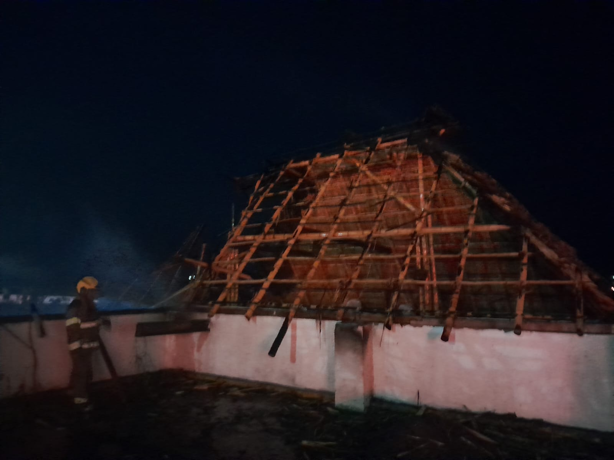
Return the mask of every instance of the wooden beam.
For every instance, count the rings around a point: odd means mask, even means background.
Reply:
[[[527,235],[531,243],[562,273],[568,278],[573,280],[577,278],[577,272],[581,272],[581,279],[584,290],[589,292],[601,307],[610,312],[614,312],[614,300],[602,292],[598,288],[585,271],[569,260],[563,260],[551,249],[528,229]]]
[[[320,288],[334,288],[340,283],[345,282],[346,278],[336,278],[334,279],[276,279],[272,280],[272,284],[284,284],[311,285]],[[354,284],[361,286],[358,289],[394,290],[389,279],[357,279]],[[462,281],[462,286],[473,287],[498,286],[518,288],[520,281],[502,280],[485,280],[483,281]],[[571,280],[529,280],[525,282],[527,286],[575,286],[577,281]],[[398,283],[402,286],[434,285],[435,281],[409,279],[405,279]],[[263,284],[267,279],[256,279],[252,280],[236,280],[234,284],[249,285]],[[206,285],[226,284],[228,280],[204,280],[199,284]],[[438,280],[436,283],[439,286],[457,286],[457,281],[446,281]]]
[[[420,235],[465,233],[469,227],[460,225],[461,226],[444,226],[413,228],[405,228],[390,230],[385,230],[375,233],[373,238],[396,238],[412,236],[416,234]],[[369,233],[369,230],[357,230],[353,231],[336,232],[330,239],[349,239],[364,240]],[[486,225],[475,225],[471,231],[475,233],[480,232],[490,232],[507,231],[511,229],[510,225],[488,224]],[[299,240],[310,241],[324,240],[328,238],[330,232],[324,232],[320,233],[304,233],[299,236]],[[273,242],[286,241],[292,238],[292,234],[274,234],[264,238],[263,242]],[[235,243],[227,243],[235,245],[242,245],[257,240],[259,235],[246,235],[238,237]]]
[[[507,252],[505,253],[471,253],[466,255],[468,259],[500,259],[510,258],[515,259],[523,256],[521,252]],[[321,258],[322,262],[334,263],[337,262],[350,262],[362,258],[360,254],[353,255],[341,255]],[[397,260],[405,258],[405,254],[365,254],[364,258],[370,260],[376,261],[381,260]],[[317,257],[303,256],[288,256],[286,260],[294,262],[307,262],[312,261]],[[458,254],[437,254],[433,253],[430,257],[436,260],[443,259],[454,259],[459,257]],[[259,258],[252,258],[249,263],[270,262],[278,261],[278,257],[263,257]],[[222,261],[217,265],[225,265],[237,263],[233,261]],[[533,256],[533,252],[528,252],[529,257]],[[432,251],[432,247],[428,248]]]
[[[264,176],[262,176],[255,186],[255,190],[250,197],[248,207],[242,213],[242,217],[240,223],[235,228],[231,236],[228,241],[214,260],[211,267],[215,268],[218,262],[225,259],[228,253],[232,247],[233,243],[239,239],[249,220],[258,209],[265,198],[265,195],[277,184],[284,174],[284,170],[282,170],[272,182],[266,187],[265,192],[260,195],[252,208],[249,207],[258,191]],[[289,164],[293,164],[291,160]]]
[[[364,265],[365,259],[370,247],[373,234],[375,233],[381,224],[381,221],[378,219],[385,209],[387,203],[386,198],[391,190],[393,184],[389,183],[388,184],[385,190],[384,199],[375,217],[374,222],[365,240],[366,245],[363,247],[363,251],[358,257],[357,262],[350,276],[345,283],[341,284],[339,289],[335,293],[334,298],[332,303],[335,304],[338,297],[342,295],[341,304],[345,301],[348,291],[352,289],[356,280],[358,279],[361,270]],[[338,311],[337,318],[341,321],[345,310],[340,308]],[[342,286],[347,287],[347,289],[340,287]]]
[[[478,205],[478,198],[476,197],[473,203],[473,208],[470,212],[469,217],[468,228],[464,235],[463,246],[460,259],[457,276],[455,282],[455,289],[452,296],[450,306],[448,310],[441,338],[442,341],[447,342],[449,338],[453,326],[462,286],[468,250],[469,248],[469,242],[476,217]]]
[[[252,316],[259,303],[264,297],[273,280],[291,251],[294,245],[308,220],[314,211],[314,207],[310,206],[308,210],[303,216],[295,230],[293,236],[289,241],[282,255],[278,258],[273,267],[259,291],[254,297],[245,316],[249,320]],[[329,184],[336,175],[345,157],[340,157],[336,163],[328,178],[320,188],[317,195],[312,204],[317,204],[323,196]]]
[[[426,218],[441,176],[441,168],[438,169],[438,178],[433,183],[429,192],[429,195],[421,212],[416,222],[416,226],[412,235],[411,243],[407,246],[406,256],[403,263],[402,268],[398,276],[397,283],[400,287],[401,282],[405,280],[408,272],[411,260],[411,254],[415,248],[419,237],[423,229]],[[396,289],[392,296],[388,310],[389,317],[391,317],[392,312],[395,308],[400,294],[400,290]],[[392,324],[393,323],[387,322],[386,327],[390,329]]]
[[[311,281],[317,270],[321,262],[321,258],[324,257],[336,231],[340,218],[342,218],[348,207],[341,206],[334,220],[331,228],[324,240],[316,258],[305,279],[303,282],[307,282]],[[346,202],[349,202],[356,190],[355,185],[360,183],[362,177],[362,173],[366,170],[366,166],[372,157],[375,151],[371,151],[362,163],[354,161],[359,167],[357,172],[350,185],[350,191],[346,198]],[[301,303],[306,293],[306,291],[301,283],[301,287],[293,302],[293,304],[288,317],[290,323],[296,310]]]
[[[526,285],[528,270],[528,239],[525,233],[523,231],[522,240],[523,240],[522,247],[522,253],[520,276],[520,282],[517,300],[516,304],[514,333],[517,335],[521,335],[526,293]]]
[[[394,192],[391,192],[388,194],[403,206],[412,212],[416,212],[416,208],[408,202]],[[386,183],[380,179],[365,167],[364,171],[367,176],[383,189],[386,189],[387,187]]]
[[[462,175],[448,164],[444,163],[444,170],[456,181],[457,181],[459,186],[466,189],[470,193],[472,197],[477,197],[477,190],[472,186],[469,183]]]
[[[199,268],[203,268],[205,269],[209,267],[209,263],[203,262],[199,260],[188,258],[182,258],[181,261],[188,264],[195,266]]]
[[[484,329],[490,329],[506,331],[512,331],[514,327],[514,318],[479,318],[457,317],[455,321],[455,328]],[[576,333],[576,324],[572,320],[567,321],[531,319],[524,318],[523,331],[562,333]],[[429,326],[438,327],[443,325],[444,319],[436,317],[423,317],[412,315],[405,315],[398,311],[393,314],[392,323],[417,327]],[[359,311],[347,310],[342,321],[363,324],[381,324],[388,318],[384,312]],[[295,318],[300,318],[331,321],[337,321],[336,309],[298,308],[295,314]],[[614,335],[614,324],[590,322],[585,324],[585,334],[591,334]],[[261,316],[287,317],[287,308],[280,308],[260,306],[254,315]],[[244,315],[249,306],[235,305],[222,305],[217,314],[236,315]],[[207,305],[193,305],[192,308],[199,312],[206,313],[212,308]]]
[[[423,158],[422,153],[418,152],[418,157],[419,191],[420,195],[419,199],[421,212],[425,212],[424,181]],[[416,253],[416,261],[418,269],[423,269],[428,265],[424,244],[424,236],[420,235],[418,238]],[[424,311],[425,307],[430,311],[430,285],[419,286],[419,310],[421,314]],[[430,276],[427,275],[427,281]]]
[[[295,191],[297,190],[308,175],[314,163],[310,163],[308,167],[305,170],[303,177],[301,177],[291,189],[271,218],[270,222],[268,222],[263,231],[253,243],[248,252],[241,261],[229,280],[221,294],[219,295],[215,305],[210,312],[211,317],[215,314],[220,305],[227,297],[235,281],[238,280],[247,264],[256,251],[259,245],[264,239],[269,231],[275,224],[284,207],[292,198]],[[228,243],[225,247],[229,247]]]

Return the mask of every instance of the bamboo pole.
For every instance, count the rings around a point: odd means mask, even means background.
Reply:
[[[528,239],[525,233],[523,233],[522,253],[520,276],[520,282],[517,300],[516,304],[514,333],[517,335],[521,335],[526,293],[526,284],[528,272]]]
[[[273,280],[290,253],[302,230],[314,211],[314,207],[311,205],[307,212],[304,214],[295,230],[294,235],[289,241],[284,251],[275,263],[266,280],[261,287],[259,291],[253,298],[245,315],[248,320],[251,318],[258,304],[264,297]],[[324,195],[329,184],[336,175],[345,157],[345,154],[337,160],[333,169],[329,174],[328,178],[320,188],[317,195],[312,204],[317,204]]]
[[[469,246],[469,241],[472,233],[472,229],[475,223],[478,205],[478,198],[476,197],[473,203],[473,208],[470,212],[469,217],[468,229],[465,233],[458,272],[455,282],[455,289],[452,296],[450,306],[448,310],[443,332],[441,338],[442,341],[447,342],[449,338],[453,326],[461,291],[465,268]]]
[[[263,231],[253,243],[248,252],[240,262],[236,270],[229,279],[227,284],[222,292],[219,296],[213,308],[209,313],[210,317],[214,316],[220,305],[226,298],[235,281],[237,281],[242,273],[247,264],[268,232],[273,226],[287,203],[291,200],[293,195],[300,186],[304,180],[309,174],[313,166],[313,162],[306,168],[303,176],[299,179],[286,196],[282,203],[272,216],[270,222],[268,222]],[[283,176],[283,171],[281,172],[279,177]],[[319,159],[319,154],[315,157]],[[272,187],[268,189],[270,191]]]

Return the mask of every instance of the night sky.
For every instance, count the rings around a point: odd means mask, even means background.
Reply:
[[[266,160],[325,142],[340,142],[346,131],[361,133],[409,121],[421,115],[428,106],[437,104],[458,120],[464,129],[459,152],[489,173],[520,200],[537,219],[578,250],[580,258],[606,276],[614,275],[614,86],[614,3],[564,2],[355,2],[351,5],[338,2],[136,2],[21,2],[1,1],[0,12],[0,287],[15,290],[30,288],[56,293],[71,291],[90,260],[101,262],[96,276],[107,277],[102,267],[117,262],[112,254],[120,253],[129,267],[149,270],[173,254],[196,225],[205,224],[208,244],[220,246],[229,227],[233,189],[230,177],[262,172]]]

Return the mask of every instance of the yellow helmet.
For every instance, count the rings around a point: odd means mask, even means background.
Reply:
[[[81,292],[82,287],[83,288],[88,289],[95,289],[98,285],[98,281],[95,277],[87,276],[78,282],[77,287],[77,292]]]

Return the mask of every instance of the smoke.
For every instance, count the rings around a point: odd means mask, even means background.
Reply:
[[[80,240],[79,251],[75,255],[77,260],[75,274],[77,279],[87,275],[95,276],[101,283],[105,295],[112,296],[118,296],[130,286],[135,289],[146,283],[150,273],[155,269],[155,265],[148,254],[136,244],[134,238],[121,228],[120,224],[108,222],[99,215],[89,212],[86,219],[86,230]]]
[[[103,285],[104,292],[109,294],[123,290],[137,279],[146,280],[155,266],[149,254],[135,242],[135,237],[124,229],[121,224],[92,211],[80,209],[73,215],[55,212],[38,212],[35,221],[26,218],[29,214],[21,213],[13,219],[13,229],[6,233],[0,253],[0,289],[6,293],[25,293],[37,295],[73,295],[77,281],[84,276],[95,276]]]

